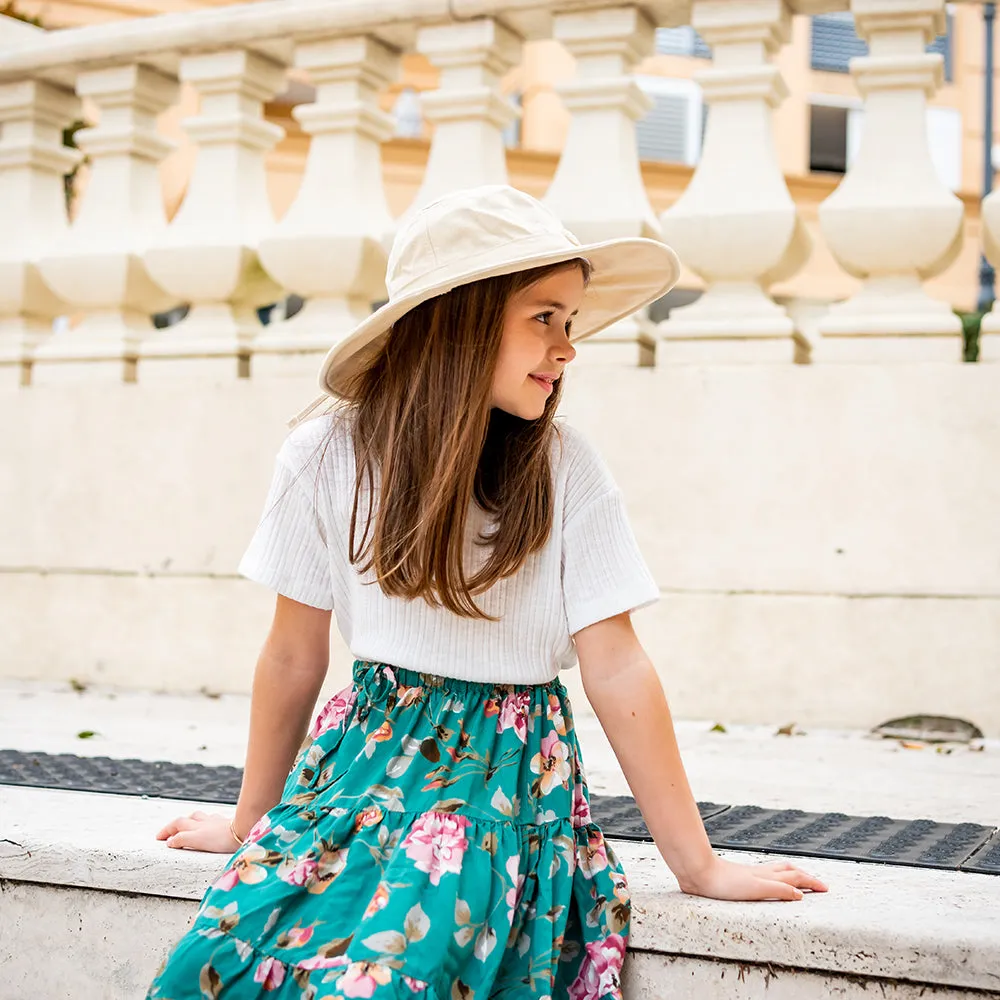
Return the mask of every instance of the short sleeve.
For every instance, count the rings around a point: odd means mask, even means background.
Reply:
[[[660,596],[659,588],[642,555],[627,516],[623,495],[600,455],[588,445],[578,439],[579,451],[569,469],[567,487],[568,508],[563,527],[562,569],[564,605],[570,635],[603,619],[652,605]]]
[[[313,477],[309,471],[290,467],[284,455],[279,453],[270,489],[261,519],[238,568],[240,574],[298,602],[324,610],[333,610],[331,575],[328,550],[314,500]]]

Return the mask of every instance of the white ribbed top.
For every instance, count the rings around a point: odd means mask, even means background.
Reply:
[[[336,414],[305,421],[293,430],[280,449],[264,514],[238,569],[241,574],[303,604],[334,611],[341,634],[354,657],[470,681],[529,684],[546,683],[577,662],[572,634],[609,616],[647,606],[659,598],[659,589],[639,550],[626,513],[622,495],[603,459],[578,431],[559,419],[553,443],[552,464],[555,485],[553,530],[545,547],[531,555],[519,571],[475,598],[481,609],[502,617],[497,623],[463,618],[423,601],[384,596],[372,572],[361,576],[346,558],[355,479],[354,455],[348,416]],[[472,544],[477,533],[487,527],[490,519],[473,502],[464,552],[468,573],[486,561],[486,548]],[[322,444],[332,427],[332,439],[324,454]],[[369,508],[363,494],[358,520]]]

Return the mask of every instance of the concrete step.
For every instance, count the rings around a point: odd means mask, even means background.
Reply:
[[[626,1000],[783,1000],[800,997],[885,998],[892,1000],[1000,996],[1000,877],[815,859],[796,862],[827,881],[832,891],[792,904],[736,904],[684,896],[653,847],[622,842],[614,845],[630,875],[635,910],[625,990]],[[172,851],[152,838],[165,819],[207,804],[0,785],[0,1000],[138,1000],[165,952],[193,917],[198,899],[224,862],[221,856]],[[950,753],[910,749],[847,732],[784,737],[759,727],[738,727],[716,734],[706,722],[680,722],[679,736],[697,797],[717,801],[995,824],[1000,816],[1000,743],[987,741],[978,752],[955,746]],[[0,689],[0,744],[20,749],[239,765],[242,757],[248,703],[239,697],[197,698],[90,690],[82,694],[47,686],[19,685]],[[593,790],[620,795],[628,789],[597,723],[581,705],[576,716]],[[746,861],[768,859],[734,852],[724,856]],[[79,731],[100,733],[80,741]]]

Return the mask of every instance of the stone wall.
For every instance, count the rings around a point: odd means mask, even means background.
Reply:
[[[677,715],[724,721],[869,726],[894,715],[920,711],[964,715],[995,736],[1000,730],[1000,367],[974,365],[678,366],[644,369],[590,363],[569,372],[562,412],[599,446],[625,492],[636,534],[663,592],[660,603],[635,615],[636,627],[659,670]],[[311,376],[221,382],[181,380],[145,385],[79,383],[0,391],[0,631],[6,641],[0,676],[85,681],[168,690],[247,690],[274,599],[234,571],[259,515],[286,418],[314,393]],[[329,688],[346,679],[351,654],[336,641]]]

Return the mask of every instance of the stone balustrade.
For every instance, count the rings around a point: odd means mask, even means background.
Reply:
[[[439,89],[424,96],[425,117],[434,127],[429,159],[414,206],[461,186],[507,180],[503,130],[519,113],[501,93],[501,76],[520,61],[525,43],[553,37],[575,58],[576,77],[557,87],[571,124],[545,201],[585,241],[632,234],[667,239],[707,288],[703,296],[657,325],[642,313],[603,333],[588,350],[641,365],[696,361],[961,361],[960,320],[923,286],[952,262],[962,239],[963,207],[933,170],[923,109],[942,79],[942,58],[924,48],[944,28],[945,0],[621,0],[329,0],[266,1],[49,33],[18,24],[0,38],[0,380],[24,386],[84,378],[137,382],[202,373],[227,380],[314,368],[318,356],[383,297],[386,254],[395,225],[382,175],[382,147],[394,130],[378,99],[408,52],[421,53],[440,73]],[[867,118],[858,158],[820,210],[821,234],[842,269],[862,281],[857,294],[827,310],[809,336],[768,291],[803,268],[812,245],[777,161],[771,117],[788,92],[774,57],[788,41],[790,17],[849,8],[871,52],[851,65]],[[697,77],[710,110],[702,157],[683,195],[658,218],[643,186],[635,127],[650,105],[631,73],[651,50],[655,28],[692,24],[713,50],[713,61]],[[292,112],[310,138],[301,187],[283,218],[275,218],[267,196],[265,156],[283,134],[264,112],[292,76],[313,97]],[[182,124],[197,153],[183,203],[168,223],[157,170],[171,147],[158,131],[158,117],[179,102],[183,84],[197,92],[200,109]],[[81,155],[63,146],[61,130],[82,115],[95,116],[76,136],[90,173],[70,223],[62,178]],[[299,314],[262,325],[256,310],[293,292],[307,301]],[[983,212],[984,249],[1000,257],[1000,215],[994,195]],[[1000,321],[985,323],[983,358],[1000,357]],[[159,330],[150,317],[186,306],[182,320]]]

